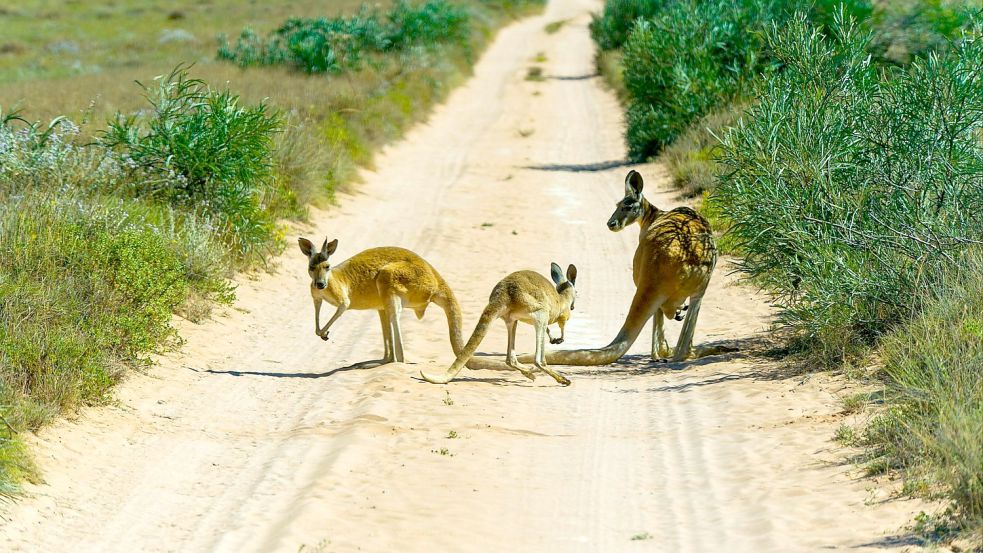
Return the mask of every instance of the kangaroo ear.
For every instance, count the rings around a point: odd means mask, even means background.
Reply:
[[[554,262],[555,263],[551,263],[551,277],[554,283],[558,285],[564,281],[564,278],[562,270],[560,266]]]
[[[567,280],[572,284],[576,284],[575,283],[577,276],[577,270],[574,264],[569,264],[566,275]]]
[[[305,256],[310,257],[314,249],[314,244],[309,240],[300,236],[298,239],[298,244],[301,250]]]
[[[335,252],[337,248],[339,240],[335,239],[329,242],[326,238],[322,246],[321,251],[325,256],[329,256]]]
[[[643,185],[643,180],[641,174],[634,170],[631,170],[627,175],[625,181],[625,195],[637,198],[641,196]]]

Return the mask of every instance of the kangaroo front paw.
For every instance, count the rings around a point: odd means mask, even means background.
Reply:
[[[566,377],[561,374],[557,373],[555,380],[560,384],[564,386],[569,386],[572,382]]]
[[[561,338],[554,338],[550,339],[550,343],[553,344],[561,344],[565,341],[564,340],[561,336]]]

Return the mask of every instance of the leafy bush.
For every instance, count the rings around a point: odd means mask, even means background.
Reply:
[[[292,18],[264,39],[250,29],[243,30],[235,45],[231,46],[222,38],[217,57],[245,66],[260,65],[292,64],[310,73],[335,73],[358,68],[366,55],[407,49],[416,45],[444,43],[467,44],[470,32],[468,11],[445,0],[434,0],[415,6],[399,0],[383,18],[377,8],[362,7],[356,15],[350,17],[328,18]]]
[[[769,46],[785,69],[762,86],[758,102],[725,138],[721,158],[725,170],[713,201],[734,223],[731,233],[746,255],[740,269],[776,296],[783,321],[801,330],[809,340],[835,359],[912,315],[915,292],[935,280],[983,230],[983,149],[980,135],[983,118],[983,46],[978,36],[969,35],[947,53],[913,63],[907,70],[880,72],[871,62],[868,50],[870,36],[851,22],[834,25],[827,38],[799,18],[785,31],[769,35]]]
[[[590,32],[593,39],[601,50],[614,50],[622,47],[626,41],[636,21],[641,18],[646,19],[653,16],[668,3],[667,0],[607,0],[601,14],[593,17],[590,26]]]
[[[248,260],[267,251],[274,236],[274,220],[263,204],[275,190],[272,173],[274,138],[281,128],[281,117],[262,103],[253,107],[240,107],[237,96],[227,90],[213,91],[203,81],[188,78],[187,68],[179,67],[170,74],[159,78],[156,88],[142,86],[151,109],[147,115],[116,116],[98,142],[104,147],[121,153],[125,164],[137,171],[130,180],[131,192],[139,196],[163,199],[173,204],[215,216],[227,240],[237,253]]]
[[[948,274],[934,287],[918,296],[925,303],[921,314],[910,323],[887,335],[882,342],[883,375],[887,382],[885,402],[890,406],[876,417],[865,433],[863,440],[872,450],[871,466],[905,469],[909,490],[925,490],[931,497],[946,496],[953,502],[951,513],[957,526],[983,535],[983,440],[979,431],[983,426],[983,320],[983,262],[978,251],[960,258],[960,267]]]
[[[683,0],[668,5],[650,20],[640,20],[630,35],[624,50],[624,81],[631,98],[628,105],[626,136],[631,160],[641,161],[656,153],[673,141],[693,122],[716,106],[731,101],[749,88],[748,81],[771,66],[764,47],[764,30],[784,17],[783,3],[766,0],[735,2],[727,0]]]

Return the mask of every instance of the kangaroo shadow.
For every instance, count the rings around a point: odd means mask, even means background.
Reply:
[[[600,76],[600,73],[596,72],[578,75],[548,75],[544,77],[549,80],[568,81],[577,81],[588,80],[596,78]]]
[[[630,165],[629,161],[621,159],[581,164],[551,164],[531,165],[525,166],[522,168],[535,170],[557,172],[599,172],[624,167]]]
[[[338,373],[356,370],[368,369],[378,367],[389,363],[381,359],[364,361],[322,372],[284,372],[250,371],[224,370],[207,369],[199,371],[198,369],[190,369],[199,372],[204,372],[214,374],[224,374],[234,376],[260,376],[278,378],[300,378],[313,379],[330,377]]]

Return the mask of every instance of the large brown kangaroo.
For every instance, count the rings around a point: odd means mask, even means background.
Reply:
[[[621,357],[635,341],[648,320],[654,316],[651,354],[654,360],[663,360],[671,355],[673,361],[682,361],[690,356],[693,337],[703,296],[709,283],[717,258],[717,253],[710,224],[695,211],[686,206],[663,212],[642,197],[643,179],[639,173],[633,170],[626,177],[624,198],[619,202],[607,223],[609,229],[616,232],[635,222],[640,224],[639,243],[633,259],[633,278],[636,289],[626,320],[614,340],[604,348],[549,352],[547,356],[548,363],[566,365],[600,365],[612,363]],[[688,297],[689,303],[682,330],[674,351],[670,351],[664,335],[664,319],[673,319]]]

